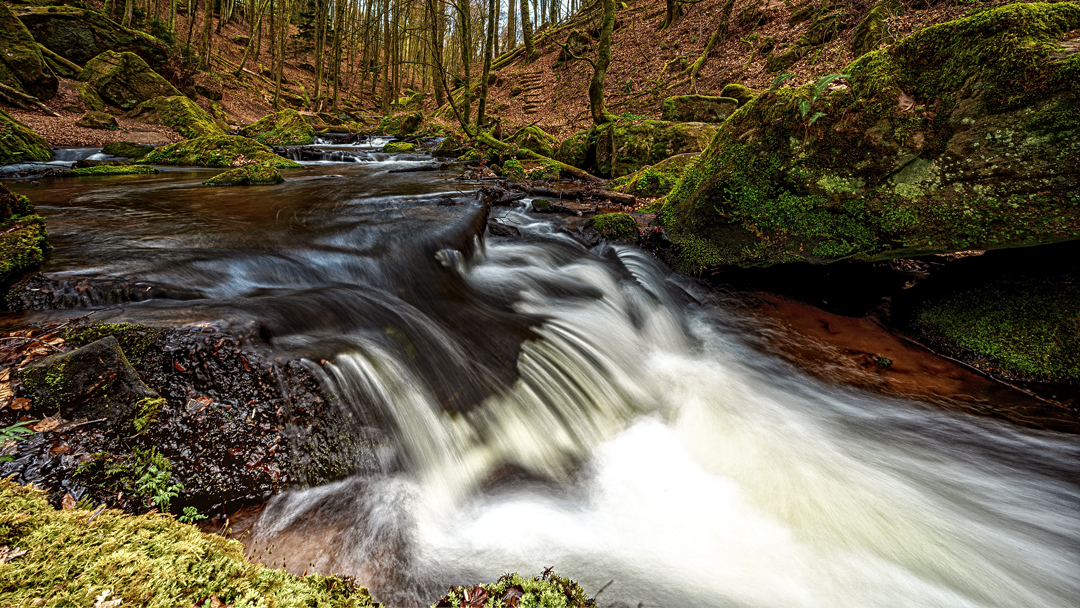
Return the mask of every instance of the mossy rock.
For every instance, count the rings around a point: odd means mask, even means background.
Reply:
[[[385,153],[395,154],[404,153],[412,153],[415,149],[415,144],[406,142],[389,142],[381,149]]]
[[[0,162],[5,163],[32,161],[46,162],[52,159],[53,153],[47,141],[40,135],[12,117],[0,108]]]
[[[298,111],[291,109],[285,109],[273,114],[268,115],[251,125],[243,128],[241,132],[244,136],[255,139],[262,143],[270,145],[311,145],[314,141],[314,130],[311,126]]]
[[[434,150],[434,155],[438,157],[456,157],[461,155],[463,151],[463,142],[461,137],[455,134],[447,134]]]
[[[892,43],[894,39],[886,27],[885,22],[892,14],[902,14],[903,9],[898,0],[879,0],[855,28],[851,40],[851,49],[854,56],[858,57],[877,48],[881,45]]]
[[[1012,277],[951,290],[923,302],[915,316],[916,328],[936,345],[997,377],[1027,381],[1080,381],[1080,283],[1077,276],[1053,277]]]
[[[736,100],[739,107],[743,106],[749,101],[754,98],[755,94],[753,90],[741,84],[732,83],[725,85],[721,91],[720,96]]]
[[[467,594],[477,595],[476,588],[480,587],[489,599],[490,605],[500,606],[505,605],[500,599],[509,597],[518,600],[511,605],[524,606],[578,607],[594,606],[595,602],[576,581],[553,574],[549,569],[539,576],[525,578],[516,573],[507,573],[493,583],[474,585],[470,583],[463,586],[451,586],[443,596],[435,602],[432,606],[449,606],[455,608],[474,605],[479,605],[471,602],[466,603]]]
[[[518,147],[527,149],[538,154],[548,157],[552,157],[555,150],[557,150],[560,144],[558,140],[535,125],[530,125],[519,130],[512,135],[509,141],[517,145]]]
[[[145,145],[132,142],[113,142],[103,147],[102,152],[109,155],[133,159],[137,159],[142,157],[154,150],[154,146]]]
[[[143,175],[158,174],[160,171],[154,167],[143,165],[121,164],[119,165],[98,165],[90,167],[84,167],[76,168],[71,171],[71,175],[78,176],[108,176],[131,175]]]
[[[0,184],[0,221],[7,221],[13,216],[21,216],[32,215],[35,211],[35,207],[26,196],[10,192],[3,184]]]
[[[218,167],[228,168],[251,164],[261,164],[266,163],[279,168],[303,168],[300,164],[275,154],[267,146],[256,141],[240,136],[225,135],[200,137],[159,147],[140,159],[141,163],[163,165]]]
[[[556,68],[561,66],[567,62],[575,61],[575,57],[584,57],[588,52],[593,42],[592,38],[585,32],[578,30],[573,30],[567,36],[565,43],[565,47],[561,47],[554,66]],[[566,52],[568,48],[570,52]]]
[[[503,163],[501,175],[516,180],[524,180],[526,177],[526,172],[521,162],[515,159],[508,159]]]
[[[102,99],[128,112],[141,103],[159,97],[170,97],[182,95],[177,89],[156,72],[138,55],[128,52],[118,53],[111,51],[106,51],[87,62],[78,80],[88,83],[97,90]]]
[[[596,127],[596,159],[600,175],[618,177],[632,173],[646,166],[653,165],[678,154],[697,153],[705,149],[722,125],[702,123],[688,123],[649,120],[638,123],[610,123]],[[611,155],[614,147],[614,161]]]
[[[4,578],[11,582],[0,591],[0,605],[26,606],[40,600],[42,605],[91,606],[104,588],[110,591],[107,597],[135,605],[176,606],[194,605],[211,596],[227,605],[322,606],[371,606],[372,600],[366,589],[356,586],[351,579],[313,574],[298,576],[247,561],[243,543],[214,534],[203,534],[196,526],[179,522],[171,516],[158,513],[134,516],[109,508],[93,514],[83,508],[56,510],[49,505],[45,491],[0,479],[0,544],[23,549],[28,552],[4,565]]]
[[[54,75],[65,78],[76,79],[81,72],[83,67],[68,60],[39,43],[36,43],[37,48],[40,53],[45,63]]]
[[[281,183],[285,181],[276,167],[269,164],[250,164],[225,171],[204,182],[205,185],[218,186],[253,185],[268,185]]]
[[[74,91],[79,99],[79,104],[73,104],[65,109],[72,111],[93,111],[102,112],[105,108],[104,102],[94,89],[85,82],[72,81],[66,82],[61,85]]]
[[[740,105],[737,99],[719,96],[693,95],[672,96],[664,100],[661,107],[662,119],[666,121],[716,123],[723,122]]]
[[[666,195],[672,190],[682,176],[698,157],[698,154],[684,154],[669,158],[655,165],[646,167],[629,175],[618,178],[609,183],[608,187],[615,191],[633,194],[638,197],[647,198],[653,198]]]
[[[527,175],[528,179],[535,180],[553,181],[559,179],[561,173],[561,169],[558,163],[553,161],[545,161],[540,163],[528,171]]]
[[[577,168],[584,169],[588,161],[589,154],[589,150],[591,143],[591,131],[579,131],[562,141],[554,155],[554,159]]]
[[[765,70],[773,73],[783,71],[790,67],[811,52],[811,47],[806,44],[804,40],[800,38],[797,42],[784,50],[781,53],[770,56],[766,61]]]
[[[143,102],[136,106],[127,116],[147,123],[164,125],[169,127],[184,137],[191,138],[223,135],[224,131],[215,122],[202,108],[185,96],[178,95],[167,97],[157,97]]]
[[[887,48],[866,54],[844,69],[850,86],[827,90],[827,81],[762,93],[725,122],[696,165],[677,184],[658,218],[674,246],[673,262],[687,272],[720,265],[763,266],[792,261],[826,262],[841,259],[870,261],[969,249],[993,249],[1077,239],[1080,227],[1080,54],[1061,50],[1062,35],[1080,27],[1080,3],[1015,3],[923,30]]]
[[[197,74],[193,85],[197,94],[214,101],[220,101],[223,97],[223,88],[221,80],[216,74],[202,73]]]
[[[633,243],[637,241],[639,234],[637,222],[630,214],[621,213],[598,214],[586,221],[585,228],[595,229],[602,237],[609,240]]]
[[[121,26],[118,22],[108,18],[98,11],[72,6],[55,6],[43,7],[21,5],[12,7],[13,12],[26,27],[37,42],[76,64],[84,65],[96,56],[106,51],[136,53],[155,70],[163,67],[168,59],[168,47],[161,41],[146,33]]]
[[[58,80],[46,63],[34,38],[21,21],[18,20],[6,4],[0,4],[0,81],[10,87],[43,100],[51,99],[57,92]]]
[[[24,196],[12,193],[0,183],[0,282],[6,282],[16,275],[32,268],[41,263],[48,248],[45,218],[34,214],[34,205]]]
[[[110,130],[118,130],[119,126],[114,116],[105,112],[95,111],[88,111],[78,120],[76,124],[81,127],[93,129]]]
[[[398,137],[402,137],[413,134],[418,130],[423,122],[424,117],[422,112],[418,111],[414,112],[394,114],[382,118],[376,128],[377,133]]]

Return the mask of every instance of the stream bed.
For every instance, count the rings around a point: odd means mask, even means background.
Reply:
[[[29,312],[4,322],[14,326],[106,309],[99,318],[169,326],[195,323],[254,326],[276,350],[317,363],[323,388],[355,421],[356,433],[379,429],[369,449],[379,464],[333,484],[287,490],[253,517],[244,540],[255,557],[298,573],[311,570],[355,576],[379,601],[402,606],[431,604],[450,585],[494,580],[507,571],[536,574],[548,567],[579,582],[604,605],[764,607],[921,606],[1073,607],[1080,596],[1080,445],[1075,435],[1033,430],[935,407],[931,403],[825,382],[760,348],[762,324],[728,297],[672,272],[635,247],[606,244],[588,248],[527,205],[493,209],[490,217],[518,228],[521,238],[478,237],[488,216],[473,183],[452,181],[453,171],[390,173],[431,159],[377,155],[360,162],[312,162],[277,186],[214,188],[201,185],[215,170],[165,168],[160,175],[9,182],[46,216],[54,251],[42,271],[51,277],[138,281],[153,296],[136,303],[89,297],[73,310]]]

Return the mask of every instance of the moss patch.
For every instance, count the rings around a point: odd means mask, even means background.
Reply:
[[[703,122],[716,123],[724,121],[739,105],[739,100],[732,98],[720,96],[690,95],[668,97],[661,105],[662,119],[666,121],[687,122]]]
[[[470,587],[458,586],[449,588],[444,596],[435,602],[435,607],[457,607],[479,604],[465,603],[466,592],[473,598],[485,593],[488,601],[483,605],[500,606],[539,606],[555,608],[564,607],[582,607],[595,606],[595,601],[589,597],[581,586],[574,581],[546,571],[542,576],[525,578],[516,573],[505,574],[495,582]]]
[[[119,126],[114,116],[105,112],[93,111],[88,111],[75,123],[80,127],[105,130],[118,130]]]
[[[667,195],[686,171],[699,156],[692,154],[684,154],[669,158],[655,165],[644,168],[629,175],[618,178],[609,183],[609,188],[615,191],[629,193],[639,197],[650,198]]]
[[[551,181],[559,179],[561,170],[558,162],[548,161],[540,163],[529,171],[527,175],[529,179],[536,180],[542,180]]]
[[[275,154],[266,146],[254,140],[239,136],[227,135],[200,137],[157,148],[139,161],[150,164],[186,166],[223,167],[237,167],[248,164],[268,164],[280,168],[303,168],[300,164]]]
[[[511,179],[522,180],[526,178],[526,172],[521,162],[515,159],[509,159],[502,165],[502,175]]]
[[[636,220],[627,213],[621,213],[598,214],[589,219],[586,223],[586,228],[596,229],[605,239],[629,242],[636,242],[639,234]]]
[[[0,8],[0,81],[17,90],[45,100],[51,99],[57,93],[58,81],[46,63],[33,37],[23,24],[4,3]]]
[[[590,131],[581,131],[565,139],[559,146],[553,158],[568,165],[579,168],[584,168],[587,162],[590,143]]]
[[[402,137],[415,133],[420,127],[423,121],[424,117],[422,112],[416,111],[417,112],[402,113],[390,115],[382,118],[376,127],[376,131],[381,134],[391,135],[397,137]]]
[[[28,552],[0,568],[0,605],[93,605],[94,599],[109,589],[109,599],[121,599],[125,605],[193,605],[213,595],[226,604],[240,606],[370,606],[372,598],[348,579],[311,575],[300,577],[247,562],[240,542],[202,533],[196,527],[175,521],[171,516],[156,514],[130,516],[109,508],[94,515],[86,509],[53,510],[41,491],[0,480],[0,543]]]
[[[700,152],[706,148],[721,125],[646,120],[634,123],[609,123],[596,128],[596,158],[600,175],[618,177],[632,173],[648,165],[654,165],[667,158],[679,154]]]
[[[0,162],[7,163],[30,161],[48,162],[52,157],[52,151],[47,141],[40,135],[12,117],[0,108]]]
[[[535,125],[531,125],[518,130],[513,135],[509,141],[520,147],[550,158],[559,147],[561,142]]]
[[[415,149],[415,144],[404,142],[392,142],[387,144],[383,147],[382,151],[386,153],[390,153],[394,154],[399,153],[412,153]]]
[[[241,132],[244,136],[255,139],[261,143],[271,145],[311,145],[314,141],[314,130],[298,111],[291,109],[287,109],[268,115],[251,125],[243,128]]]
[[[106,176],[152,174],[156,174],[160,171],[153,167],[142,165],[96,165],[98,166],[77,168],[72,170],[71,174],[77,176]]]
[[[106,145],[102,150],[103,153],[114,156],[135,159],[141,158],[153,150],[153,146],[144,145],[132,142],[115,142]]]
[[[14,275],[34,267],[41,263],[48,248],[45,218],[37,215],[17,216],[0,223],[0,280],[7,280]]]
[[[138,104],[156,97],[168,97],[182,95],[175,87],[154,71],[150,67],[140,56],[130,52],[117,53],[112,51],[106,51],[88,61],[79,77],[80,81],[86,82],[95,88],[104,100],[126,111],[134,109]]]
[[[205,185],[219,186],[281,184],[284,180],[277,168],[269,164],[249,164],[223,172],[204,182]]]
[[[219,136],[225,133],[204,110],[188,98],[182,95],[166,97],[158,97],[139,103],[127,116],[147,123],[164,125],[172,128],[179,134],[187,138],[193,138],[205,136]]]

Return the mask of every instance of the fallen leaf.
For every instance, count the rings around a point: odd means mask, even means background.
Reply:
[[[61,422],[61,418],[59,414],[51,416],[35,423],[27,426],[30,430],[37,432],[43,432],[55,429]]]
[[[0,546],[0,565],[4,564],[27,553],[27,551],[18,549],[17,547],[13,548],[9,548],[7,544]]]
[[[50,449],[50,453],[55,455],[62,454],[70,453],[74,450],[69,445],[62,441],[60,442],[56,442],[52,445]]]
[[[10,439],[0,444],[0,456],[14,456],[17,452],[18,442],[12,439]]]
[[[66,493],[61,501],[61,505],[64,510],[68,510],[75,509],[77,504],[76,500],[68,493]]]
[[[214,593],[210,598],[210,604],[211,608],[223,608],[227,605]]]
[[[902,91],[899,96],[898,105],[901,112],[906,112],[912,109],[915,105],[915,100]]]
[[[32,405],[32,401],[27,398],[15,398],[11,403],[9,407],[13,410],[29,410]]]
[[[117,598],[113,600],[108,600],[108,597],[112,594],[112,590],[106,590],[94,598],[95,600],[94,608],[116,608],[120,606],[122,602],[122,598]]]
[[[0,371],[0,409],[7,407],[11,402],[13,398],[13,394],[10,383],[10,368],[6,368]]]

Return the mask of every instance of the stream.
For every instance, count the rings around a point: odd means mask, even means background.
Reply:
[[[55,277],[135,280],[164,294],[108,311],[99,318],[164,325],[207,322],[257,326],[275,348],[320,363],[323,386],[355,419],[356,432],[379,429],[371,448],[378,465],[329,486],[291,490],[269,501],[244,541],[263,561],[291,570],[353,575],[380,601],[396,606],[429,605],[451,585],[494,580],[507,571],[534,575],[546,568],[579,581],[600,605],[761,607],[920,606],[1075,607],[1080,596],[1080,443],[1076,436],[1027,429],[922,403],[822,382],[754,346],[758,323],[724,296],[670,271],[635,247],[605,244],[589,249],[528,207],[493,208],[490,216],[520,229],[521,239],[476,238],[486,216],[474,183],[450,181],[455,172],[389,172],[430,162],[430,157],[382,155],[362,149],[351,162],[309,161],[280,185],[220,189],[200,185],[217,170],[164,168],[160,175],[8,182],[9,188],[30,197],[47,220],[54,251],[42,271]],[[25,313],[17,323],[56,319],[87,310]],[[103,296],[92,307],[116,305]]]

